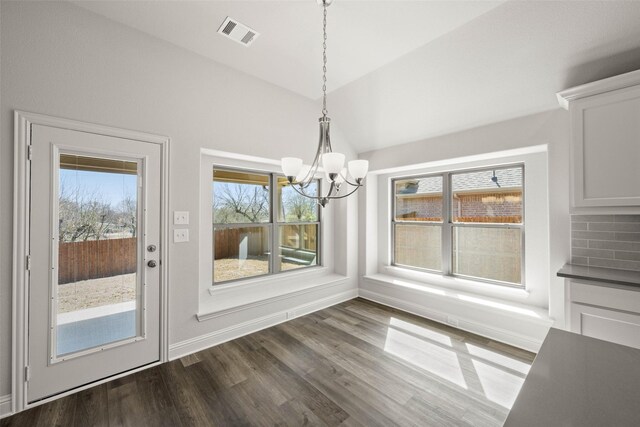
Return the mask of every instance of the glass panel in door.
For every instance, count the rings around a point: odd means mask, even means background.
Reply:
[[[140,335],[139,307],[140,293],[138,267],[139,227],[138,162],[64,153],[59,155],[57,283],[54,290],[53,349],[53,359],[135,337]]]

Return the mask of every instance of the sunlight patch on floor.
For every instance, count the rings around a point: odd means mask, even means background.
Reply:
[[[467,386],[457,357],[455,351],[443,348],[439,345],[433,344],[412,334],[405,333],[393,328],[389,328],[387,334],[384,350],[389,353],[402,359],[420,368],[430,372],[467,390]]]
[[[484,396],[487,400],[495,403],[507,409],[511,408],[529,371],[529,364],[495,351],[477,345],[459,341],[453,342],[449,335],[406,321],[390,317],[384,348],[386,352],[435,375],[457,386],[474,391]]]
[[[484,363],[477,360],[473,360],[473,365],[482,385],[485,396],[490,400],[508,409],[511,408],[521,388],[524,381],[524,377],[519,377],[496,367]]]

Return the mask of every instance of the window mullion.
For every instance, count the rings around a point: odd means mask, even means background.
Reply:
[[[443,173],[443,196],[442,219],[443,217],[441,243],[442,241],[442,273],[445,275],[452,275],[452,229],[451,188],[451,177],[449,173]]]
[[[270,226],[271,230],[270,248],[271,258],[270,256],[271,269],[270,269],[273,274],[280,272],[280,263],[278,262],[279,258],[279,235],[278,218],[280,206],[278,202],[278,194],[276,174],[270,174],[271,182],[270,188],[271,188],[270,202],[271,206],[271,222]]]

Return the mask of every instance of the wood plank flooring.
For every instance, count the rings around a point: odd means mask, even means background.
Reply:
[[[0,426],[289,426],[501,426],[519,390],[534,357],[531,353],[361,299],[355,299],[162,365],[56,400],[2,420]]]

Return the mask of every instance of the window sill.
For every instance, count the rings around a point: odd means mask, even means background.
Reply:
[[[447,289],[456,290],[504,299],[520,300],[523,301],[529,297],[530,293],[526,288],[504,285],[481,281],[476,281],[465,277],[447,276],[436,273],[421,271],[395,266],[385,266],[383,269],[385,274],[396,277],[410,280],[427,285],[433,285]]]
[[[445,286],[440,286],[430,279],[428,284],[423,281],[401,278],[396,275],[381,274],[364,275],[364,280],[369,280],[388,287],[401,288],[408,291],[459,302],[466,305],[498,312],[513,317],[526,318],[532,321],[546,325],[551,325],[554,321],[549,316],[546,309],[495,297],[462,291]],[[444,277],[434,274],[420,273],[434,278],[447,279],[457,282],[461,280],[476,285],[480,284],[490,286],[484,283],[455,278]],[[526,290],[506,288],[505,291],[524,295],[529,294]],[[386,267],[387,270],[404,270],[397,267]]]
[[[274,279],[279,279],[286,280],[291,278],[306,277],[314,277],[328,274],[328,268],[324,266],[313,266],[291,271],[283,272],[276,274],[271,274],[259,276],[254,278],[250,278],[238,280],[224,284],[210,286],[208,291],[211,296],[218,296],[237,289],[238,288],[248,289],[248,287],[264,285],[274,281]]]
[[[211,286],[208,290],[210,296],[200,301],[199,311],[196,317],[200,322],[281,300],[295,297],[328,287],[344,285],[348,281],[348,277],[333,273],[326,267],[314,267],[304,271],[295,271],[253,279],[249,279],[224,285]]]

